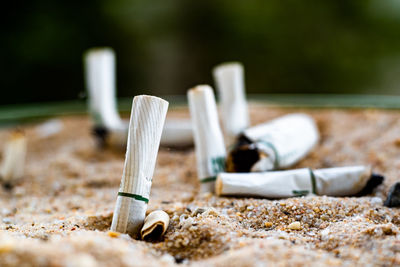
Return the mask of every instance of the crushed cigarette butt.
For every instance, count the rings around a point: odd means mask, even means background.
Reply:
[[[164,235],[168,228],[169,222],[169,215],[165,212],[161,210],[158,210],[151,212],[146,218],[143,226],[141,230],[141,236],[142,240],[149,239],[153,240],[157,240]]]

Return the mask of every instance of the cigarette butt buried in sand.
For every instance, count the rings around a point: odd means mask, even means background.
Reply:
[[[142,240],[149,239],[157,240],[158,239],[165,234],[169,224],[169,217],[167,213],[161,210],[157,210],[152,212],[145,218],[144,224],[141,230],[141,236]]]
[[[111,227],[111,231],[113,231],[130,234],[134,238],[139,237],[140,231],[143,224],[148,203],[154,170],[162,131],[168,107],[168,102],[160,98],[151,96],[142,95],[136,96],[133,100],[132,109],[130,121],[126,155],[124,168]]]
[[[268,198],[284,198],[311,194],[333,196],[346,196],[363,195],[371,193],[375,187],[382,183],[384,178],[380,175],[372,173],[370,166],[351,166],[347,167],[343,167],[314,170],[307,168],[283,171],[277,171],[253,173],[220,173],[217,178],[216,187],[216,195],[243,196],[250,196]]]
[[[246,97],[244,79],[244,72],[242,64],[235,62],[231,62],[218,65],[213,70],[213,74],[217,90],[219,93],[223,128],[226,140],[229,145],[233,143],[239,134],[249,126],[249,115]]]
[[[200,85],[193,88],[188,91],[188,100],[193,128],[197,166],[198,179],[200,180],[202,192],[214,192],[214,186],[217,173],[224,171],[226,153],[224,141],[218,120],[218,116],[214,94],[210,86],[206,85]]]
[[[227,159],[227,172],[260,172],[290,167],[306,156],[318,142],[319,138],[319,134],[318,129],[313,119],[309,115],[299,113],[287,115],[265,123],[251,127],[243,131],[234,147],[229,153]]]
[[[1,165],[0,174],[0,180],[4,187],[10,190],[14,184],[18,179],[22,178],[24,174],[25,160],[26,159],[27,143],[26,137],[23,131],[17,130],[12,132],[10,137],[5,146],[3,153],[3,160]]]

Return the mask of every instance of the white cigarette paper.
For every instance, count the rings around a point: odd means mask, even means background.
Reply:
[[[290,167],[306,156],[318,142],[319,138],[319,134],[318,129],[313,119],[309,115],[299,113],[287,115],[265,123],[251,127],[245,130],[240,138],[252,143],[259,153],[259,158],[249,169],[244,171],[259,172]],[[237,159],[233,161],[235,149],[229,153],[228,163],[230,172],[244,172],[236,170],[235,164],[239,164],[243,161],[238,154]]]
[[[0,171],[0,181],[5,185],[11,185],[17,180],[23,177],[24,173],[27,147],[27,141],[24,133],[20,131],[16,131],[11,134],[11,136],[5,145],[3,152],[3,159]]]
[[[249,196],[269,198],[284,198],[305,195],[312,193],[319,195],[336,196],[350,196],[359,193],[366,185],[372,174],[370,166],[351,166],[347,167],[343,167],[312,170],[307,168],[283,171],[277,171],[254,173],[219,173],[216,184],[216,195],[245,196]]]
[[[211,87],[207,85],[200,85],[194,88],[193,88],[188,91],[188,100],[193,128],[197,165],[197,169],[198,177],[201,183],[201,192],[214,192],[214,187],[216,176],[218,173],[224,170],[224,166],[226,153],[223,136],[219,125],[217,109],[214,95]]]
[[[235,62],[230,63],[226,63],[216,66],[213,70],[213,74],[216,86],[219,93],[223,128],[226,140],[229,145],[233,143],[238,135],[249,126],[249,117],[248,108],[246,100],[244,77],[244,72],[242,64]]]
[[[144,224],[141,230],[141,238],[144,239],[151,236],[156,239],[162,237],[160,236],[164,235],[167,230],[169,223],[169,217],[167,213],[161,210],[157,210],[152,212],[145,218]]]
[[[123,233],[128,233],[134,237],[138,237],[144,221],[151,188],[153,174],[157,156],[162,131],[168,107],[168,102],[160,98],[151,96],[136,96],[133,100],[129,129],[125,162],[122,178],[112,222],[111,231],[115,231]]]
[[[161,138],[161,145],[167,147],[187,147],[193,145],[193,135],[192,124],[189,119],[167,119],[164,126],[163,132]]]
[[[89,108],[97,126],[104,126],[111,129],[123,127],[123,123],[118,113],[116,100],[115,69],[115,56],[114,51],[110,48],[94,48],[87,51],[84,56],[85,60],[86,82],[87,89],[89,96]]]

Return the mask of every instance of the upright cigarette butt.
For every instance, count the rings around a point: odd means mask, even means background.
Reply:
[[[0,171],[0,180],[5,188],[11,188],[17,180],[23,177],[24,173],[26,155],[27,147],[27,141],[24,132],[18,130],[13,132],[12,132],[10,137],[5,146],[3,153],[3,159]]]
[[[206,85],[200,85],[193,88],[188,91],[188,99],[191,118],[193,126],[193,130],[195,145],[198,177],[201,183],[201,191],[206,192],[214,192],[214,185],[217,174],[224,170],[226,152],[222,133],[219,125],[217,109],[213,92],[210,86]]]
[[[135,238],[139,236],[144,220],[151,187],[153,174],[160,142],[161,135],[168,107],[168,102],[160,98],[152,96],[140,95],[142,96],[136,96],[133,100],[131,116],[130,120],[125,163],[112,223],[111,230],[123,233],[128,233]]]
[[[115,133],[116,131],[126,132],[127,124],[122,121],[118,113],[116,98],[115,71],[115,52],[110,48],[91,48],[84,55],[86,85],[88,94],[88,100],[89,110],[95,125],[95,129],[97,132],[106,131]],[[127,138],[125,134],[122,138],[122,139]]]
[[[239,134],[249,126],[249,116],[246,98],[244,79],[244,72],[242,64],[234,62],[217,65],[213,70],[213,74],[217,90],[218,90],[220,98],[223,127],[226,140],[229,145],[233,143]]]

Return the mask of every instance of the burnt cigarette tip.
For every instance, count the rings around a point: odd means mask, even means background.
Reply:
[[[252,167],[260,158],[260,154],[258,148],[253,144],[240,143],[232,149],[228,155],[227,159],[226,168],[228,172],[250,172]]]
[[[374,173],[372,173],[368,181],[364,187],[357,195],[358,196],[363,196],[371,194],[376,187],[383,183],[384,179],[384,176],[380,174]]]
[[[13,188],[13,184],[9,182],[5,182],[4,184],[3,182],[3,188],[7,191],[11,191]]]
[[[105,147],[106,143],[106,140],[109,133],[109,130],[106,128],[102,126],[94,126],[92,132],[93,136],[95,137],[100,147]]]

